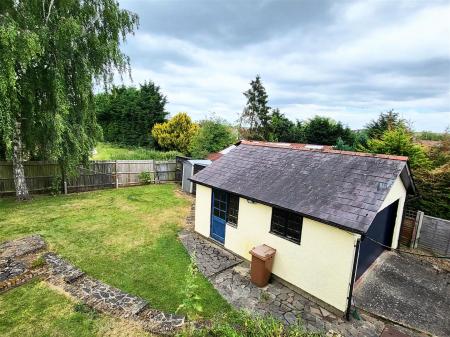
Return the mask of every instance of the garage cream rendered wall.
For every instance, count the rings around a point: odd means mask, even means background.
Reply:
[[[404,205],[406,198],[407,192],[403,183],[400,177],[397,178],[391,188],[381,206],[379,210],[380,211],[391,204],[397,200],[399,200],[398,208],[397,209],[397,213],[393,235],[392,244],[391,248],[396,249],[398,246],[398,242],[403,214]]]
[[[196,184],[196,194],[195,217],[195,230],[199,233],[206,237],[210,237],[211,208],[212,189],[208,187],[202,185]]]
[[[352,272],[354,253],[356,241],[359,236],[316,221],[304,218],[301,241],[300,245],[294,243],[270,233],[271,213],[273,208],[257,203],[251,203],[244,198],[240,198],[239,207],[238,223],[237,228],[227,225],[225,237],[225,247],[247,259],[251,258],[249,252],[255,245],[266,244],[277,250],[273,267],[273,273],[283,279],[336,308],[343,312],[346,310],[349,287]],[[200,217],[198,227],[200,233],[205,233],[206,224],[205,214],[211,214],[205,209],[201,210],[197,207],[196,212]],[[210,193],[202,190],[201,195],[197,195],[198,205],[205,208],[207,201],[199,200],[204,198],[210,200]]]

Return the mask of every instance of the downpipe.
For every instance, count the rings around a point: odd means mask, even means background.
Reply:
[[[347,299],[348,301],[347,303],[346,318],[348,322],[350,319],[351,310],[353,293],[353,289],[355,281],[359,255],[360,245],[361,240],[359,237],[356,242],[355,248],[355,252],[353,264],[351,281],[350,285],[349,294]]]

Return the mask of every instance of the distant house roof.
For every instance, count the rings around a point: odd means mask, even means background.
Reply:
[[[207,159],[214,161],[218,159],[224,155],[228,153],[233,149],[237,147],[234,144],[224,149],[219,152],[212,153],[208,154]]]
[[[213,162],[210,160],[204,160],[196,159],[192,160],[193,159],[187,161],[193,165],[197,164],[198,165],[206,166],[211,164]]]
[[[222,157],[224,155],[218,152],[214,152],[216,153],[211,153],[207,155],[207,159],[212,160],[210,161],[215,161]]]
[[[371,224],[395,180],[399,175],[407,189],[413,190],[414,186],[410,176],[406,157],[399,156],[379,155],[334,150],[330,147],[313,146],[305,144],[274,143],[241,141],[236,148],[192,177],[192,181],[208,186],[225,190],[262,203],[294,211],[310,218],[358,233],[365,233]]]

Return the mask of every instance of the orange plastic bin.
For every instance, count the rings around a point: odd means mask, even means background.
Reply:
[[[269,281],[272,271],[273,261],[276,251],[275,249],[264,244],[253,248],[249,253],[252,255],[251,268],[251,281],[259,287],[263,287],[267,285]]]

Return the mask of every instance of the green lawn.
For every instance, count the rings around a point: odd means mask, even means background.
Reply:
[[[140,337],[149,336],[135,325],[119,319],[97,314],[88,311],[82,312],[75,310],[75,305],[70,299],[50,288],[43,282],[35,282],[16,288],[0,296],[0,337],[35,337],[62,336],[66,337],[115,336],[127,336]]]
[[[185,283],[185,276],[190,259],[183,246],[177,239],[177,233],[189,211],[190,201],[176,193],[176,185],[166,184],[127,188],[116,190],[107,190],[64,196],[36,196],[31,202],[18,203],[12,198],[0,199],[0,242],[36,233],[41,234],[49,245],[50,250],[57,252],[87,273],[125,291],[146,298],[155,308],[174,312],[184,298],[183,288]],[[217,312],[230,310],[229,306],[202,276],[196,280],[199,286],[198,291],[204,310],[203,317],[213,317]]]
[[[181,154],[176,151],[172,151],[164,152],[142,147],[123,147],[118,145],[107,143],[98,143],[95,148],[96,152],[91,158],[93,160],[148,160],[152,159],[157,160],[164,160],[175,159],[176,156]]]

